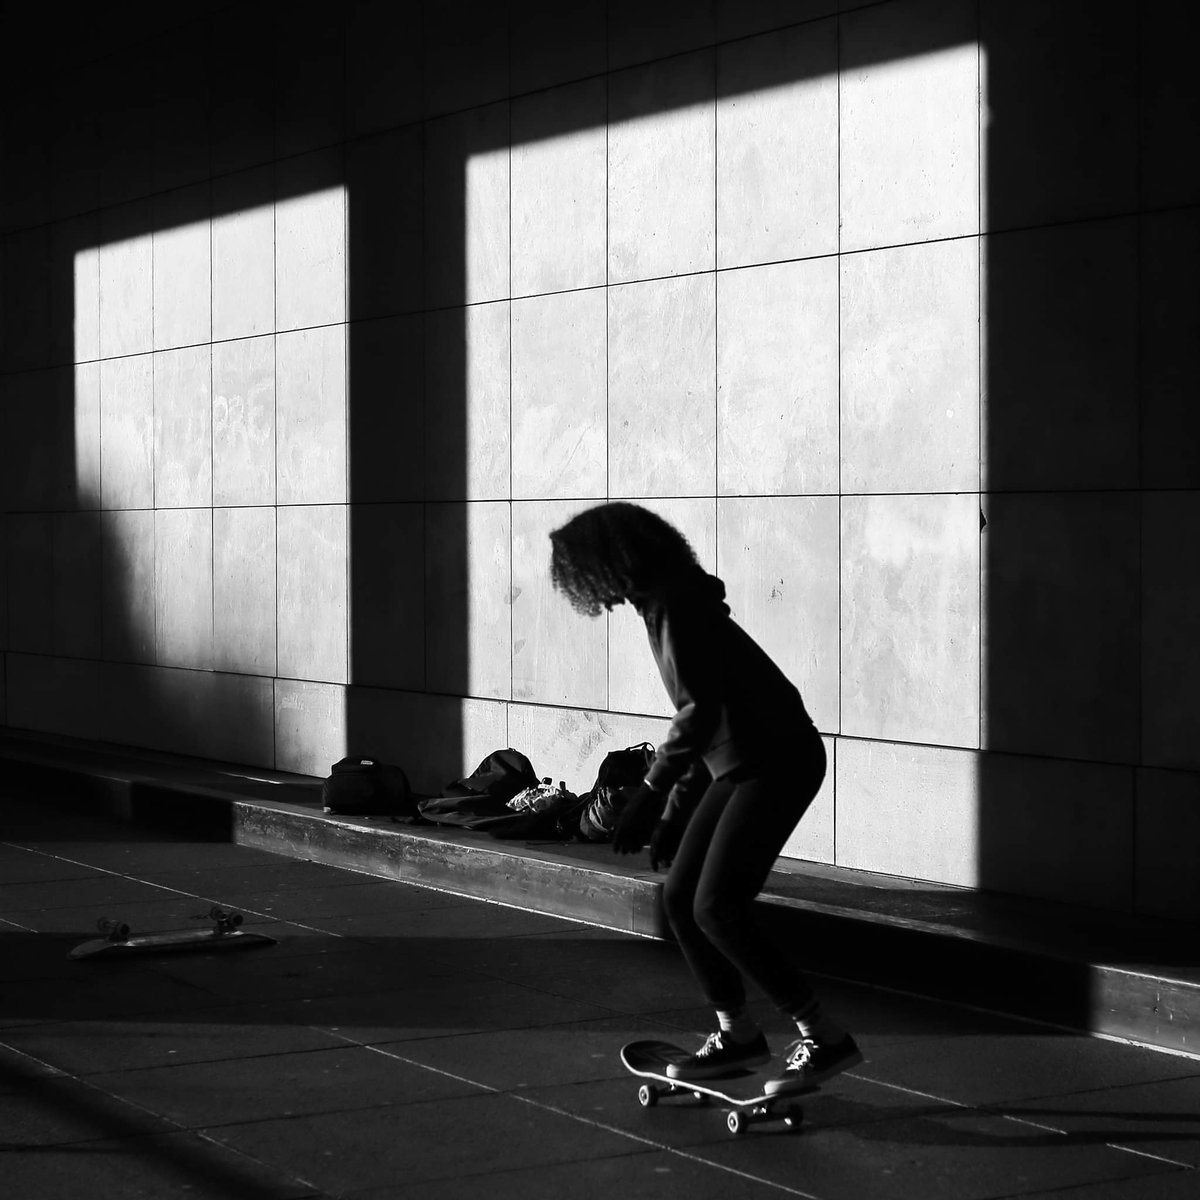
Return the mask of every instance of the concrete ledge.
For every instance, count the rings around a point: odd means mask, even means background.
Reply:
[[[1145,920],[1108,912],[1031,901],[805,863],[780,863],[759,903],[761,917],[810,970],[1189,1054],[1200,1054],[1200,929],[1192,925]],[[12,735],[0,738],[0,757],[14,786],[45,797],[47,803],[200,838],[227,841],[388,878],[565,917],[644,936],[668,937],[660,909],[661,876],[613,856],[607,846],[513,842],[442,828],[328,816],[320,810],[319,779],[65,741]]]

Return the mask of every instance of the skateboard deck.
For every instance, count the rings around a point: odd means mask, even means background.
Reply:
[[[743,1134],[751,1123],[782,1119],[789,1128],[799,1128],[803,1120],[803,1108],[796,1102],[798,1097],[814,1094],[817,1088],[772,1095],[765,1093],[765,1084],[776,1067],[744,1071],[723,1078],[700,1080],[680,1080],[671,1078],[667,1073],[668,1066],[691,1056],[689,1051],[667,1042],[646,1040],[628,1043],[620,1051],[621,1062],[631,1073],[645,1080],[638,1088],[637,1097],[642,1107],[653,1107],[662,1096],[689,1094],[704,1103],[716,1100],[726,1106],[726,1125],[732,1135]]]
[[[213,921],[212,927],[205,929],[188,929],[148,934],[134,935],[127,923],[105,918],[96,923],[98,930],[105,935],[82,943],[69,952],[68,958],[79,959],[98,957],[120,958],[134,955],[190,951],[199,952],[270,946],[276,944],[276,939],[262,933],[240,929],[243,919],[242,914],[228,912],[214,906],[208,913],[198,915],[192,919]]]

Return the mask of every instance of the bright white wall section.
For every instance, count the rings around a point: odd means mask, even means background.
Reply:
[[[838,20],[830,19],[626,69],[513,100],[509,222],[497,197],[503,170],[494,151],[465,159],[463,298],[479,301],[432,323],[465,337],[465,508],[483,521],[499,494],[511,509],[511,586],[493,541],[469,542],[472,664],[497,682],[511,669],[509,728],[516,718],[537,769],[586,788],[601,755],[616,744],[615,721],[654,741],[670,714],[637,617],[624,609],[596,623],[576,617],[547,581],[548,530],[597,499],[634,498],[684,528],[705,565],[725,578],[734,612],[800,685],[837,763],[818,803],[788,848],[792,854],[890,872],[902,858],[916,875],[976,884],[980,668],[979,48],[968,34],[953,48],[838,72]],[[933,776],[954,802],[906,806],[902,841],[874,797],[903,779],[912,796]],[[511,588],[511,635],[478,638],[507,589]],[[495,299],[504,275],[496,256],[507,243],[512,267],[509,303]],[[511,478],[501,493],[492,466],[511,447]],[[857,37],[883,37],[862,13]],[[496,399],[506,385],[510,419]]]
[[[44,372],[45,385],[73,388],[73,401],[58,435],[69,440],[73,472],[56,494],[26,492],[30,505],[67,506],[67,511],[12,516],[12,528],[33,534],[28,553],[49,556],[48,571],[13,590],[28,614],[9,647],[48,658],[13,658],[10,720],[38,728],[266,765],[277,762],[275,726],[287,730],[292,694],[303,685],[347,683],[348,620],[346,206],[343,184],[276,198],[276,176],[258,171],[220,181],[214,191],[239,189],[255,203],[214,214],[207,184],[100,212],[97,225],[112,238],[75,251],[71,275],[75,293],[73,364]],[[319,157],[290,163],[287,171],[320,176]]]

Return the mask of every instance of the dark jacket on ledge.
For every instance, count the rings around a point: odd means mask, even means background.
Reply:
[[[666,589],[632,598],[644,621],[658,669],[677,710],[666,740],[660,745],[646,778],[651,787],[671,793],[667,814],[693,809],[711,778],[784,766],[818,737],[799,692],[757,643],[731,619],[723,582],[699,569]]]

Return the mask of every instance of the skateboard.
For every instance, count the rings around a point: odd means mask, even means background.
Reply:
[[[676,1080],[666,1074],[668,1066],[690,1056],[690,1052],[670,1043],[650,1040],[630,1042],[619,1051],[622,1062],[631,1073],[644,1079],[637,1092],[638,1103],[647,1108],[655,1106],[660,1097],[689,1093],[702,1104],[716,1100],[727,1106],[725,1116],[727,1128],[735,1136],[743,1134],[751,1123],[782,1119],[788,1128],[798,1129],[803,1123],[803,1109],[796,1101],[797,1096],[810,1095],[818,1089],[814,1088],[770,1096],[763,1089],[768,1076],[762,1071],[746,1070],[723,1078],[704,1080]]]
[[[70,951],[68,957],[74,959],[97,957],[121,958],[131,955],[186,951],[205,951],[260,947],[276,944],[276,940],[268,935],[239,929],[244,919],[241,914],[228,912],[215,906],[206,913],[195,916],[194,920],[211,920],[214,926],[209,929],[189,929],[132,936],[129,924],[108,918],[99,920],[96,927],[104,936],[86,941]]]

